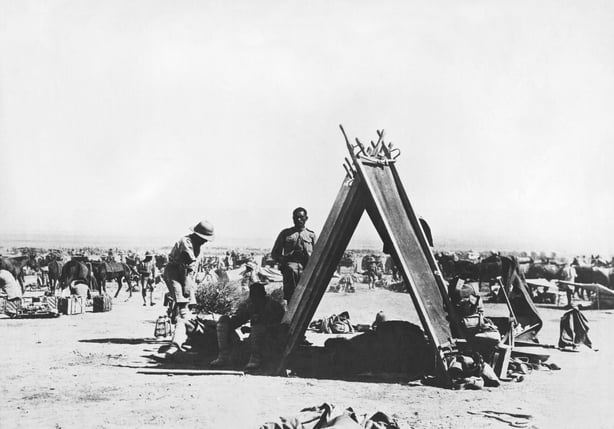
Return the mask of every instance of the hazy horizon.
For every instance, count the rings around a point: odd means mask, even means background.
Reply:
[[[0,248],[36,247],[41,248],[77,248],[88,247],[129,249],[141,251],[172,247],[174,241],[161,237],[126,236],[122,237],[115,237],[74,234],[70,235],[52,234],[37,235],[19,234],[0,234]],[[483,252],[487,251],[539,253],[544,253],[548,254],[555,253],[560,256],[572,257],[573,256],[598,254],[608,258],[614,256],[613,254],[585,251],[572,251],[564,249],[540,248],[498,248],[487,246],[476,241],[458,241],[441,239],[435,243],[434,249],[440,251],[472,251]],[[217,241],[210,243],[203,248],[203,253],[207,254],[209,249],[231,248],[236,249],[255,249],[270,250],[273,244],[266,240],[254,241],[247,241],[237,238],[221,242]],[[371,250],[381,252],[383,243],[378,239],[364,240],[353,238],[348,246],[348,250]]]

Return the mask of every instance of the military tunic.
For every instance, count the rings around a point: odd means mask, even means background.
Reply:
[[[196,260],[200,252],[200,246],[195,246],[190,237],[191,236],[184,236],[175,243],[169,255],[169,261],[165,268],[163,277],[168,288],[171,296],[177,303],[185,303],[190,302],[188,298],[195,289],[195,282],[188,274],[195,269]]]
[[[147,260],[140,261],[137,268],[139,273],[141,284],[143,290],[146,288],[152,291],[155,277],[155,272],[156,268],[155,261],[152,257],[151,259]]]
[[[302,230],[296,227],[293,227],[282,230],[276,240],[271,253],[271,257],[279,263],[283,278],[283,282],[284,300],[289,301],[302,274],[303,269],[312,253],[316,240],[316,234],[312,231],[306,228]]]

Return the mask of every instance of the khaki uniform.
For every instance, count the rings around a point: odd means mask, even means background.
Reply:
[[[250,340],[251,355],[246,370],[256,369],[260,367],[265,354],[267,338],[275,343],[275,328],[279,327],[284,314],[284,309],[281,303],[274,300],[269,296],[266,296],[259,306],[255,306],[250,298],[240,303],[236,310],[230,317],[225,315],[220,317],[216,326],[219,354],[217,359],[210,364],[214,366],[226,365],[229,361],[231,349],[231,332],[249,321],[251,325]]]
[[[150,260],[146,261],[144,260],[139,262],[137,268],[140,278],[142,287],[146,287],[152,290],[155,277],[155,272],[156,268],[155,261],[152,257]]]
[[[316,234],[312,231],[306,228],[302,230],[292,227],[282,230],[276,240],[271,253],[271,257],[279,263],[279,267],[283,277],[283,283],[284,299],[289,302],[307,262],[312,253],[316,240]]]
[[[11,300],[23,297],[21,288],[19,284],[15,278],[9,271],[5,270],[0,270],[0,291],[7,295],[7,299]]]
[[[184,236],[174,245],[169,255],[169,261],[164,270],[163,278],[169,290],[170,296],[174,299],[176,303],[188,303],[190,294],[195,288],[195,283],[193,279],[189,274],[194,271],[197,258],[200,252],[200,246],[195,246],[189,236]]]

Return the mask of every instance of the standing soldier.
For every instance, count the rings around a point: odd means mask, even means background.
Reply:
[[[172,318],[177,325],[175,331],[175,335],[172,341],[172,345],[179,349],[187,337],[186,336],[184,325],[189,313],[188,308],[189,298],[195,287],[195,282],[193,278],[197,259],[203,244],[214,239],[214,229],[212,224],[207,221],[201,221],[194,227],[190,229],[192,233],[182,237],[175,243],[168,257],[169,261],[164,270],[163,277],[168,288],[170,297],[174,302],[173,316]]]
[[[375,289],[375,284],[378,278],[377,269],[377,263],[375,255],[372,254],[365,257],[365,267],[366,267],[365,271],[368,281],[369,289]]]
[[[147,292],[149,290],[150,306],[156,305],[153,301],[153,289],[155,278],[155,271],[156,269],[154,260],[151,252],[147,251],[145,254],[145,258],[137,263],[137,269],[139,274],[141,286],[141,290],[143,301],[143,306],[147,305]]]
[[[298,207],[293,212],[293,218],[294,226],[281,231],[274,244],[271,254],[272,259],[278,263],[283,277],[283,292],[286,303],[289,303],[304,268],[313,251],[313,248],[316,241],[316,236],[314,232],[306,228],[305,224],[308,219],[307,212],[304,208]]]
[[[575,268],[568,262],[566,262],[562,270],[561,275],[561,279],[570,283],[574,283],[577,275]],[[566,293],[568,304],[568,308],[572,308],[573,294],[577,289],[576,287],[565,284],[564,289]]]

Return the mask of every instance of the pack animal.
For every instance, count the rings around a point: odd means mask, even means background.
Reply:
[[[59,281],[60,288],[63,290],[71,285],[72,281],[80,281],[89,285],[90,289],[98,290],[100,292],[96,278],[93,276],[92,271],[85,263],[76,260],[72,260],[67,262],[62,266]]]
[[[100,286],[100,291],[106,293],[106,282],[109,281],[116,280],[118,285],[115,297],[117,297],[123,285],[123,280],[125,280],[128,285],[129,296],[132,296],[132,279],[133,271],[126,263],[112,262],[93,262],[92,265],[93,273],[96,280]]]
[[[576,283],[593,283],[600,284],[609,288],[610,289],[614,288],[613,282],[612,284],[611,279],[614,280],[613,270],[608,268],[595,267],[579,266],[575,267],[576,275]]]
[[[31,254],[29,255],[25,255],[13,257],[0,257],[0,268],[8,271],[17,279],[19,283],[23,294],[24,289],[24,285],[25,277],[23,270],[24,267],[28,266],[33,269],[37,270],[39,266],[36,260],[35,255]]]
[[[49,262],[47,266],[48,268],[48,275],[49,285],[53,296],[55,293],[56,287],[57,287],[61,276],[63,264],[60,260],[54,260]]]
[[[565,265],[558,265],[551,262],[546,264],[541,263],[537,263],[531,264],[525,274],[525,278],[542,278],[548,280],[567,280],[567,277],[565,273]]]

